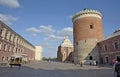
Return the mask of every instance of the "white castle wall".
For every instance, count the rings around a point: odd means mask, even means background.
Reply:
[[[42,60],[42,47],[40,46],[35,46],[35,60]]]

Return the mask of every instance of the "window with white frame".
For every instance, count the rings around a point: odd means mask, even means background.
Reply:
[[[5,61],[5,56],[2,56],[2,61]]]
[[[119,48],[119,43],[120,42],[116,41],[114,43],[114,48],[117,49]]]
[[[10,50],[10,45],[8,45],[8,53]]]
[[[16,47],[12,46],[11,51],[14,52],[14,48]]]
[[[5,44],[5,51],[7,51],[7,44]]]
[[[7,49],[7,45],[5,43],[3,49],[5,52]]]
[[[108,51],[108,46],[106,45],[102,46],[104,47],[104,51]]]

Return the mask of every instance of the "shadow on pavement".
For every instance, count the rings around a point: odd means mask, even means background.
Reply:
[[[75,66],[79,68],[80,69],[63,69],[57,68],[51,69],[37,68],[38,69],[26,66],[22,66],[21,69],[18,69],[18,67],[12,67],[14,68],[6,67],[0,67],[0,77],[113,77],[113,71],[110,69],[103,69],[105,68],[99,69],[81,69],[85,67],[81,67]]]
[[[92,69],[86,70],[80,69],[74,70],[70,69],[72,70],[66,70],[56,69],[52,70],[40,69],[36,69],[28,67],[23,66],[20,70],[16,67],[12,68],[13,69],[6,67],[8,68],[3,67],[2,69],[2,73],[0,70],[0,77],[113,77],[113,75],[110,69],[100,69],[102,70],[98,69],[100,70]]]

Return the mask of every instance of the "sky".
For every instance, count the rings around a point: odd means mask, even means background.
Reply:
[[[0,20],[2,21],[6,24],[17,33],[27,40],[28,41],[35,46],[38,45],[42,46],[43,48],[43,54],[42,52],[43,57],[49,57],[53,58],[57,57],[57,51],[58,47],[62,42],[65,37],[65,36],[69,36],[70,39],[73,44],[73,29],[72,16],[73,16],[78,12],[84,9],[85,8],[97,10],[101,12],[103,17],[102,16],[104,35],[105,37],[111,35],[116,29],[120,28],[120,8],[119,10],[120,4],[120,0],[0,0]]]

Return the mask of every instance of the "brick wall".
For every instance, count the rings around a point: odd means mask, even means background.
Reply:
[[[101,63],[110,63],[111,64],[113,59],[116,59],[117,56],[120,56],[120,35],[113,37],[102,41],[99,43],[100,49],[100,53]],[[117,50],[115,47],[115,42],[118,42],[119,45]],[[107,46],[107,50],[105,50],[105,44]],[[108,62],[106,62],[106,57],[108,57]]]

